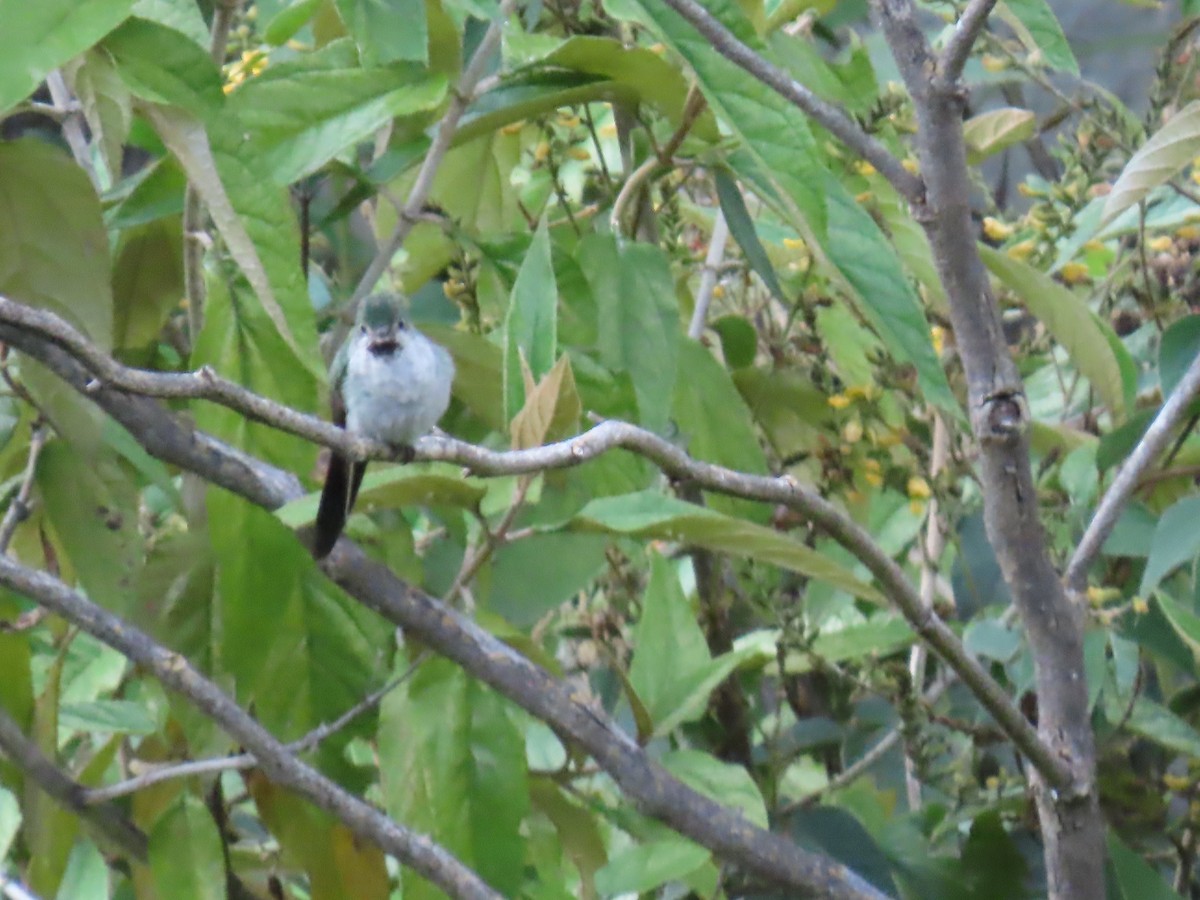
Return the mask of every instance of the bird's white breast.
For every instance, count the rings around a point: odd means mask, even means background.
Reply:
[[[445,350],[410,328],[402,338],[402,346],[390,355],[377,356],[368,351],[365,340],[356,344],[349,355],[343,392],[346,405],[347,429],[370,438],[392,444],[409,445],[432,429],[448,407],[454,365]]]

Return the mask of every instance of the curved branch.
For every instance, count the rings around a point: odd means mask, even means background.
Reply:
[[[1149,426],[1142,438],[1124,463],[1105,494],[1068,564],[1064,579],[1068,589],[1077,594],[1086,590],[1088,569],[1099,553],[1144,474],[1162,454],[1179,424],[1183,421],[1193,400],[1200,395],[1200,356],[1190,366]]]
[[[619,447],[646,457],[668,475],[717,493],[784,505],[804,515],[865,564],[912,627],[966,683],[1005,732],[1051,784],[1065,791],[1073,782],[1068,768],[1042,741],[1002,687],[968,654],[955,633],[926,605],[901,567],[880,548],[871,535],[833,504],[790,478],[750,475],[694,459],[670,442],[630,423],[609,420],[576,437],[543,447],[517,451],[496,451],[447,437],[426,437],[415,443],[415,460],[456,462],[479,476],[524,474],[577,465]],[[155,373],[127,368],[108,358],[59,317],[0,298],[0,339],[13,332],[10,342],[51,366],[121,421],[121,410],[131,399],[124,391],[162,397],[209,399],[304,438],[329,446],[355,458],[396,459],[395,448],[354,437],[342,429],[270,401],[207,370],[185,374]],[[252,467],[278,478],[280,472],[240,453],[233,485],[200,473],[268,508],[277,508],[298,493],[264,494],[253,478],[247,479],[242,467]],[[50,338],[95,375],[69,375],[46,358],[43,339]],[[186,454],[161,457],[196,471]],[[189,438],[231,450],[208,436],[194,431]],[[41,339],[3,323],[35,330]],[[141,436],[148,427],[125,425]],[[141,439],[149,451],[158,455],[145,440],[157,435],[144,435]],[[165,450],[173,454],[187,447],[172,447]]]
[[[500,898],[478,876],[429,838],[408,830],[291,755],[286,747],[180,655],[163,647],[129,623],[94,604],[48,574],[25,567],[7,557],[0,557],[0,583],[49,609],[149,671],[166,686],[178,693],[254,754],[269,779],[298,792],[345,823],[358,837],[373,843],[423,875],[454,898]]]
[[[558,681],[493,636],[400,581],[383,567],[366,560],[350,542],[342,539],[325,564],[353,596],[402,625],[416,639],[459,662],[469,674],[489,684],[551,725],[563,738],[587,749],[641,807],[734,863],[776,883],[828,897],[879,898],[880,894],[849,869],[823,857],[802,851],[783,838],[747,824],[743,817],[686,787],[649,760],[645,753],[601,712],[580,704],[570,686]],[[62,345],[3,321],[0,315],[0,340],[35,358],[127,428],[152,456],[193,472],[266,508],[274,509],[304,493],[295,477],[227,446],[179,420],[155,401],[96,381],[91,371]],[[426,458],[436,458],[439,449],[474,450],[480,465],[488,463],[489,452],[451,439],[431,438],[421,442]],[[638,430],[622,423],[607,423],[599,428]],[[562,464],[571,464],[568,447]],[[517,454],[490,454],[499,459]],[[242,741],[257,756],[258,748]]]
[[[961,75],[968,57],[979,35],[982,31],[997,0],[972,0],[957,21],[955,28],[938,62],[936,76],[940,87],[951,88]]]
[[[840,107],[824,100],[742,42],[696,0],[661,0],[710,42],[716,51],[795,105],[870,163],[903,196],[916,207],[924,200],[924,188],[922,180],[905,169],[898,158],[891,154],[884,145],[865,131]]]

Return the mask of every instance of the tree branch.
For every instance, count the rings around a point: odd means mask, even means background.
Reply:
[[[883,144],[867,133],[840,107],[824,100],[742,42],[696,0],[661,0],[710,42],[716,51],[791,102],[874,166],[892,186],[914,206],[919,206],[924,200],[924,187],[921,179],[907,171]]]
[[[6,710],[0,707],[0,750],[8,758],[49,796],[70,812],[87,822],[99,839],[118,849],[122,854],[144,863],[147,858],[148,844],[146,835],[118,809],[111,804],[89,805],[86,799],[87,789],[72,778],[45,755],[35,742],[28,738]]]
[[[391,235],[379,249],[360,279],[349,304],[352,309],[372,291],[418,219],[432,187],[436,173],[450,147],[460,119],[474,97],[485,67],[499,44],[504,25],[516,6],[516,0],[502,0],[494,18],[477,46],[469,64],[463,71],[445,112],[438,124],[430,147],[424,159]]]
[[[1145,473],[1162,454],[1176,429],[1186,416],[1189,408],[1200,392],[1200,356],[1189,367],[1117,474],[1104,496],[1068,564],[1064,579],[1069,590],[1078,596],[1087,588],[1087,571],[1099,553]]]
[[[353,596],[399,624],[416,639],[459,662],[469,674],[484,681],[551,725],[559,734],[587,749],[644,810],[733,862],[774,882],[828,897],[880,897],[878,892],[851,871],[828,859],[802,851],[783,838],[748,825],[743,817],[680,784],[647,758],[644,752],[602,713],[579,703],[569,685],[558,681],[488,633],[398,580],[383,567],[370,562],[348,541],[342,539],[324,565]],[[0,340],[37,359],[128,429],[151,455],[195,473],[266,508],[274,509],[304,493],[295,477],[229,447],[182,422],[156,402],[95,381],[92,372],[58,343],[5,322],[0,314]],[[516,455],[491,453],[454,440],[431,438],[419,443],[427,449],[474,450],[480,461]],[[572,464],[569,442],[559,446],[562,464]],[[622,423],[607,423],[599,428],[622,429],[641,431]],[[238,737],[257,757],[259,748]],[[0,302],[0,313],[16,305]],[[0,565],[0,584],[6,569]]]
[[[935,76],[941,89],[948,89],[953,87],[961,75],[966,62],[979,35],[982,31],[997,0],[971,0],[956,24],[955,29],[939,59]]]
[[[474,873],[435,842],[398,824],[291,755],[286,747],[180,655],[163,647],[135,627],[82,597],[48,574],[25,567],[6,557],[0,557],[0,583],[38,603],[122,654],[154,675],[163,684],[178,693],[248,749],[271,780],[296,791],[341,820],[359,837],[373,843],[423,875],[453,898],[500,898]]]
[[[971,213],[972,188],[962,131],[964,96],[957,86],[935,80],[933,60],[911,0],[871,0],[886,39],[914,103],[917,122],[917,149],[927,192],[926,205],[916,213],[927,234],[940,280],[947,296],[956,342],[966,377],[971,425],[979,447],[977,471],[982,489],[986,529],[1006,583],[1021,614],[1035,664],[1039,734],[1054,760],[1070,774],[1067,782],[1055,782],[1040,764],[1031,778],[1039,813],[1051,898],[1103,896],[1104,827],[1095,786],[1095,750],[1083,660],[1083,607],[1070,601],[1048,552],[1030,461],[1028,432],[1031,422],[1023,383],[1008,351],[995,298],[977,249]]]
[[[646,457],[669,476],[723,494],[784,505],[804,515],[865,564],[912,627],[965,682],[1017,746],[1057,789],[1066,790],[1073,782],[1069,769],[1041,740],[1005,691],[965,650],[958,636],[927,606],[900,566],[877,545],[872,536],[833,504],[789,478],[751,475],[693,459],[667,440],[632,424],[609,420],[576,437],[542,447],[518,451],[495,451],[447,437],[424,437],[415,444],[415,460],[456,462],[477,475],[514,475],[577,465],[619,447]],[[41,360],[93,399],[136,434],[151,453],[157,454],[147,441],[162,437],[145,423],[129,425],[122,418],[131,399],[124,391],[160,397],[209,399],[281,429],[335,449],[357,459],[396,459],[396,448],[364,440],[330,424],[275,403],[205,370],[187,374],[155,373],[123,367],[94,347],[66,322],[49,312],[32,309],[0,297],[0,337]],[[186,442],[178,441],[161,457],[196,472],[272,510],[301,492],[288,486],[282,493],[265,492],[247,468],[278,484],[282,473],[240,453],[221,474],[196,470]],[[91,372],[56,367],[43,341],[48,338]],[[192,431],[187,438],[237,453],[209,436]],[[12,325],[37,332],[39,339]]]
[[[18,489],[0,521],[0,554],[6,553],[19,524],[30,515],[30,498],[36,474],[38,461],[47,439],[47,430],[45,425],[35,423],[31,436],[27,456],[26,466]]]

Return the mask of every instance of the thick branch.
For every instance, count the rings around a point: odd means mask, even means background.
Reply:
[[[899,565],[876,544],[873,537],[833,504],[789,478],[750,475],[693,459],[680,448],[650,432],[624,422],[608,421],[575,438],[531,450],[499,452],[446,437],[426,437],[417,442],[415,459],[455,462],[480,475],[522,474],[576,465],[616,448],[628,449],[654,462],[665,474],[719,493],[784,505],[796,510],[835,539],[868,567],[888,596],[913,627],[972,690],[1004,730],[1054,786],[1065,790],[1072,782],[1068,768],[1042,742],[1003,689],[964,649],[960,640],[922,599]],[[87,394],[136,434],[151,453],[160,455],[147,441],[160,436],[121,418],[132,399],[124,391],[161,397],[210,399],[272,425],[358,458],[395,459],[396,449],[349,435],[345,430],[272,402],[206,370],[185,374],[155,373],[125,368],[106,356],[57,316],[0,298],[0,338],[37,357]],[[282,474],[240,453],[235,467],[233,458],[218,457],[230,464],[223,476],[234,479],[228,483],[201,470],[202,475],[268,508],[276,508],[295,496],[295,490],[267,494],[246,469],[255,469],[275,483]],[[96,378],[75,368],[56,366],[43,341],[48,337],[89,368]],[[179,440],[161,457],[191,470],[186,443]],[[228,448],[203,433],[193,432],[187,438],[215,447]],[[3,325],[8,322],[36,331],[42,338]]]
[[[884,145],[866,132],[840,107],[824,100],[742,42],[696,0],[662,0],[710,42],[715,50],[791,102],[869,162],[912,204],[918,205],[923,202],[924,188],[921,179],[906,170]]]
[[[48,795],[66,809],[88,823],[100,839],[117,848],[124,854],[140,862],[146,862],[148,848],[146,835],[118,809],[110,804],[89,805],[86,800],[86,788],[78,783],[46,756],[37,745],[24,734],[19,726],[4,709],[0,706],[0,751]]]
[[[1046,778],[1042,766],[1033,780],[1045,847],[1051,897],[1103,897],[1104,830],[1095,787],[1095,753],[1083,661],[1083,609],[1069,600],[1048,553],[1029,457],[1029,412],[1021,379],[1008,352],[997,305],[976,247],[970,206],[971,186],[962,131],[963,97],[957,87],[934,80],[932,56],[911,0],[873,0],[884,34],[914,102],[918,127],[917,146],[928,199],[919,211],[948,300],[956,340],[966,377],[972,428],[979,445],[977,470],[983,493],[985,523],[1003,575],[1021,615],[1035,662],[1039,734],[1054,756],[1071,774],[1069,787]]]
[[[1200,356],[1190,366],[1152,422],[1141,440],[1124,463],[1102,499],[1075,551],[1066,570],[1065,582],[1069,590],[1076,594],[1084,592],[1087,586],[1087,571],[1115,526],[1121,514],[1144,474],[1162,454],[1176,429],[1186,416],[1189,407],[1200,393]]]
[[[254,754],[265,773],[273,781],[294,790],[343,821],[358,837],[377,845],[430,880],[454,898],[499,898],[478,876],[429,838],[407,830],[291,755],[287,748],[180,655],[167,650],[130,624],[90,602],[48,574],[25,567],[6,557],[0,557],[0,583],[49,609],[152,673],[160,682],[180,694]]]

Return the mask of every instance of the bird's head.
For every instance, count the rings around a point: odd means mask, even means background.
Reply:
[[[368,351],[377,356],[389,356],[403,348],[406,340],[407,324],[402,314],[399,298],[391,295],[377,294],[365,299],[360,309],[356,326],[361,340],[366,340]]]

